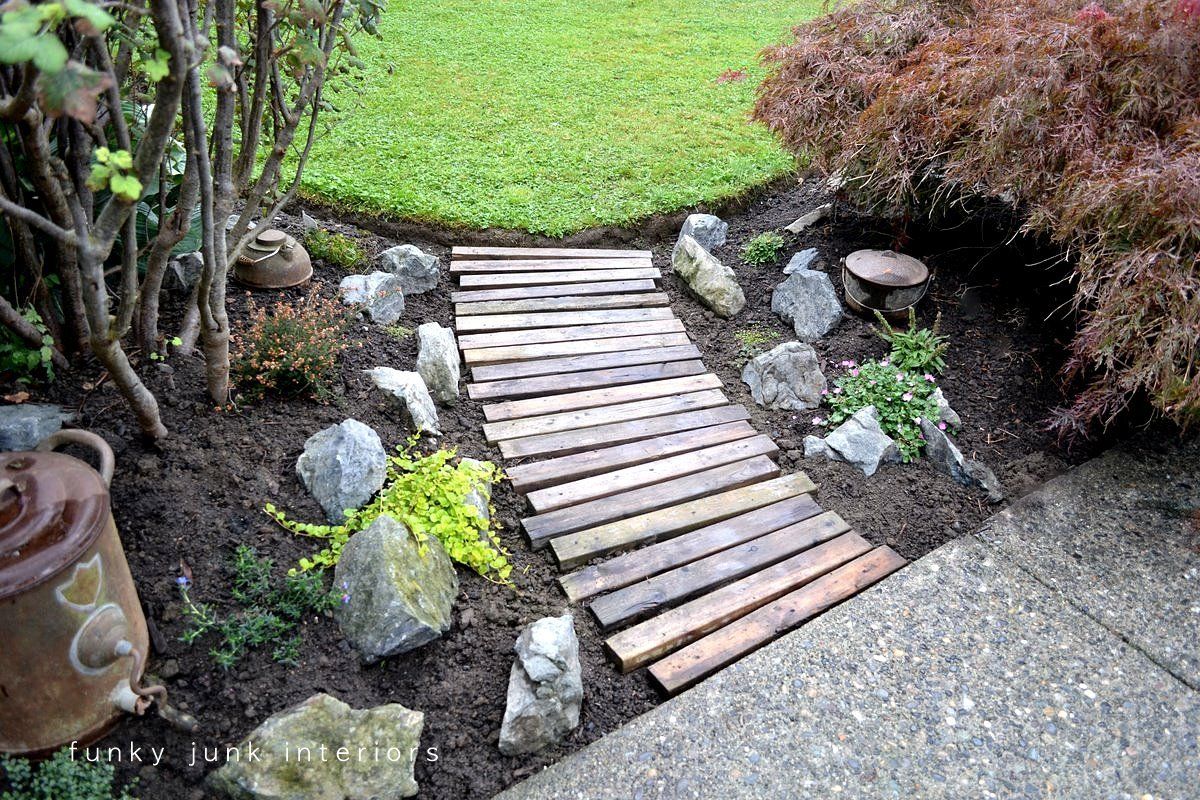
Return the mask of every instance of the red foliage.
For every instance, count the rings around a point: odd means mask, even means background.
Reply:
[[[876,211],[895,214],[927,212],[969,194],[1001,198],[1023,211],[1027,231],[1049,235],[1074,257],[1075,306],[1081,319],[1065,374],[1086,384],[1056,423],[1061,431],[1080,431],[1094,423],[1108,424],[1139,396],[1149,397],[1158,411],[1184,424],[1200,419],[1200,35],[1200,0],[1129,0],[1087,4],[1058,0],[861,0],[795,29],[795,42],[765,51],[772,72],[761,86],[755,112],[794,152],[809,155],[816,166],[842,177],[846,194]]]

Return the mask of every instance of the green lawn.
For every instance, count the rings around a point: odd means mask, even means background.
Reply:
[[[787,171],[793,163],[764,130],[746,120],[758,77],[757,55],[761,47],[786,38],[792,25],[819,12],[821,0],[623,0],[393,0],[381,26],[384,40],[360,39],[360,55],[370,66],[364,86],[331,96],[342,116],[316,147],[304,180],[306,194],[355,210],[472,227],[500,226],[558,235],[594,225],[620,223],[645,215],[735,194]],[[748,70],[747,81],[717,83],[723,71]]]

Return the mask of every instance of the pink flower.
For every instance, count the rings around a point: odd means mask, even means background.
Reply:
[[[947,428],[947,423],[943,421],[938,423],[938,429],[944,432]]]
[[[834,387],[833,392],[836,396],[836,394],[840,394],[842,392],[842,388],[840,387]]]
[[[857,368],[854,368],[850,369],[849,373],[852,377],[856,377],[859,375],[859,371]]]
[[[880,361],[880,365],[885,367],[890,365],[890,360],[886,358]]]
[[[853,366],[854,362],[849,360],[842,360],[839,365],[843,367],[848,367]]]
[[[824,419],[818,416],[812,418],[812,424],[819,426],[824,424]]]
[[[872,379],[869,383],[870,386],[875,386],[877,385],[877,381],[873,380]]]
[[[935,381],[935,379],[933,375],[929,373],[927,373],[923,376],[926,381],[931,383]]]
[[[913,399],[913,394],[907,392],[902,395],[903,401],[908,402]]]
[[[825,396],[829,394],[829,390],[827,388],[821,390],[821,396]]]
[[[896,381],[898,382],[902,382],[903,381],[905,377],[904,373],[897,373],[896,377]]]

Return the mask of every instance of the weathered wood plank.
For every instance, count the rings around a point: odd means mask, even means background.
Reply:
[[[759,435],[637,465],[529,492],[526,497],[531,506],[540,514],[641,487],[648,486],[757,456],[776,457],[778,449],[770,437]]]
[[[727,404],[728,400],[719,389],[711,389],[673,396],[648,399],[577,411],[484,424],[482,428],[487,441],[495,442],[561,432],[624,421],[635,420]]]
[[[663,608],[680,603],[727,582],[738,579],[795,555],[817,544],[834,538],[848,531],[850,526],[835,513],[827,512],[818,516],[761,536],[599,598],[589,605],[603,630],[608,630],[648,616]]]
[[[605,258],[650,257],[652,251],[631,249],[519,247],[478,246],[453,246],[451,253],[452,260],[490,258],[497,259],[520,258]]]
[[[566,326],[561,327],[471,334],[465,334],[458,337],[459,350],[470,350],[569,341],[580,341],[597,339],[685,332],[683,324],[678,319],[607,324]]]
[[[591,340],[586,343],[591,352],[580,355],[567,355],[553,357],[544,350],[532,353],[523,350],[521,358],[493,361],[485,354],[491,349],[466,351],[474,355],[466,361],[472,365],[472,376],[475,381],[489,381],[578,372],[607,368],[638,365],[676,360],[695,360],[700,358],[700,352],[684,334],[665,334],[657,336],[613,337],[626,344],[623,348],[608,351]],[[647,339],[671,342],[671,344],[650,344]],[[578,353],[579,347],[574,347],[571,352]]]
[[[855,532],[848,532],[834,539],[668,611],[606,639],[606,646],[617,660],[622,672],[628,672],[642,666],[731,622],[869,551],[872,546]]]
[[[518,272],[577,270],[599,270],[633,268],[652,268],[652,260],[646,256],[627,258],[587,259],[583,258],[565,259],[538,259],[472,260],[456,260],[451,263],[449,271],[454,275]]]
[[[906,561],[887,546],[877,548],[817,579],[802,588],[783,596],[676,652],[651,666],[649,672],[656,682],[668,693],[674,694],[693,685],[697,682],[891,574],[905,565]]]
[[[483,302],[497,300],[513,300],[552,297],[598,295],[646,292],[654,292],[657,286],[653,280],[632,280],[630,281],[606,281],[591,283],[543,286],[537,286],[452,292],[450,298],[452,303]]]
[[[485,421],[495,422],[578,410],[710,389],[723,388],[721,378],[709,373],[693,376],[688,376],[538,397],[485,405],[483,409]]]
[[[591,340],[578,340],[464,350],[464,361],[473,369],[473,377],[477,380],[483,380],[474,371],[475,367],[509,364],[513,362],[535,362],[540,359],[563,358],[578,355],[593,355],[651,348],[679,347],[689,345],[691,341],[685,332],[660,334],[614,337]],[[548,367],[557,365],[531,364],[523,370],[518,369],[508,373],[513,376],[547,374],[556,371]]]
[[[644,308],[669,306],[669,297],[662,293],[643,293],[638,294],[579,296],[517,300],[503,300],[456,304],[454,312],[458,315],[507,314],[553,311],[575,311],[632,308]]]
[[[655,511],[557,538],[551,544],[556,559],[562,568],[572,568],[589,560],[634,545],[648,543],[658,539],[676,535],[800,494],[814,491],[816,487],[804,473],[797,473],[740,489],[713,495],[667,509]]]
[[[629,586],[647,578],[743,543],[757,536],[759,531],[772,532],[823,513],[811,494],[798,494],[785,499],[698,529],[680,536],[627,553],[563,576],[558,581],[572,604],[602,593]]]
[[[500,450],[506,460],[539,456],[562,455],[632,442],[668,433],[678,432],[749,419],[749,414],[742,406],[723,406],[713,408],[598,426],[586,429],[500,442]]]
[[[755,436],[756,430],[746,422],[735,422],[693,430],[689,430],[630,443],[506,468],[505,473],[516,491],[523,493],[640,464],[658,459]],[[700,362],[676,362],[686,364]]]
[[[538,549],[553,538],[595,526],[655,510],[669,510],[674,505],[717,492],[743,487],[779,476],[779,466],[767,456],[757,456],[681,477],[523,519],[522,523],[533,547]]]
[[[609,369],[469,384],[467,388],[468,396],[475,400],[510,398],[515,399],[551,395],[592,388],[615,386],[702,374],[708,371],[701,361],[691,360],[649,364]]]
[[[455,316],[455,329],[463,332],[493,331],[594,324],[632,322],[675,319],[673,311],[668,307],[664,308],[600,310],[568,312],[554,312],[465,316]]]
[[[459,285],[462,290],[505,287],[522,287],[542,285],[555,285],[604,281],[649,280],[661,279],[661,272],[654,268],[629,268],[627,269],[550,271],[516,273],[470,274],[459,276]]]

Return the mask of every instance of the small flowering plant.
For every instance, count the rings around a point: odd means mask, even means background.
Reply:
[[[849,360],[840,362],[844,372],[833,381],[833,388],[825,390],[823,399],[830,408],[828,418],[815,418],[814,423],[832,428],[837,426],[863,408],[874,405],[882,430],[895,440],[905,462],[918,457],[924,444],[919,425],[921,419],[938,419],[937,405],[932,395],[937,385],[933,374],[906,372],[887,359],[859,364]]]

